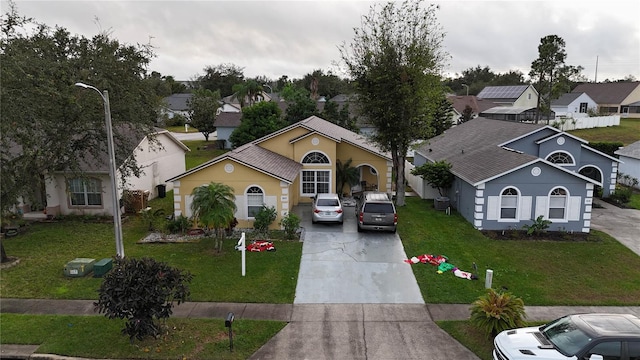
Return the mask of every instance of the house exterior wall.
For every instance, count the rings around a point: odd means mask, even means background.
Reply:
[[[602,173],[602,185],[603,197],[609,197],[615,190],[616,181],[619,163],[611,159],[598,154],[592,150],[587,149],[583,147],[578,167],[574,170],[578,172],[585,167],[589,166],[597,168]]]
[[[551,110],[555,112],[557,117],[562,116],[566,116],[574,118],[585,117],[589,115],[585,112],[580,112],[580,103],[587,103],[587,109],[591,109],[596,111],[598,106],[596,102],[592,99],[585,93],[583,93],[575,99],[569,104],[565,106],[551,106]]]
[[[589,232],[591,216],[593,191],[593,184],[548,165],[538,162],[483,184],[482,194],[476,196],[476,202],[484,202],[481,213],[476,212],[474,219],[474,224],[477,228],[487,230],[520,229],[525,225],[531,225],[538,216],[542,215],[544,219],[549,219],[550,192],[555,188],[559,187],[567,191],[567,200],[564,219],[552,219],[552,223],[548,229],[552,231],[564,231]],[[508,187],[515,187],[518,191],[516,219],[501,219],[500,212],[500,194]]]
[[[310,134],[310,135],[299,139],[292,144],[281,140],[282,145],[287,144],[293,151],[286,151],[292,154],[291,159],[299,163],[303,163],[303,167],[301,171],[310,170],[325,170],[330,172],[330,176],[329,193],[336,192],[336,162],[337,158],[336,151],[336,145],[335,141],[319,134]],[[305,156],[313,152],[318,152],[324,154],[329,160],[329,164],[304,164],[303,160]],[[293,190],[297,192],[301,203],[311,203],[313,194],[303,194],[301,181],[297,182],[298,188]],[[297,179],[302,179],[300,174]]]
[[[156,139],[161,144],[150,144],[147,138],[143,140],[136,150],[134,155],[143,172],[139,178],[133,177],[127,179],[127,189],[149,191],[150,199],[157,197],[157,185],[165,184],[167,192],[173,188],[172,183],[166,183],[166,180],[182,173],[186,170],[185,150],[172,140],[165,134],[158,134]]]
[[[217,136],[217,140],[225,140],[225,147],[226,149],[230,149],[232,145],[230,141],[229,140],[231,135],[236,128],[234,127],[216,127]]]
[[[102,191],[101,205],[91,206],[72,206],[68,191],[68,181],[64,174],[59,173],[46,177],[45,183],[47,195],[47,215],[86,215],[109,216],[113,216],[113,210],[111,184],[108,174],[84,174],[87,178],[99,180]],[[118,199],[121,198],[122,192],[120,189]]]
[[[272,228],[279,228],[278,223],[294,204],[290,204],[289,197],[290,192],[292,186],[268,175],[252,169],[232,160],[224,160],[220,162],[188,175],[182,178],[174,183],[174,212],[176,216],[182,215],[188,217],[192,216],[191,206],[193,190],[197,187],[214,182],[227,184],[234,189],[235,201],[237,207],[236,216],[238,227],[252,228],[254,219],[247,214],[246,190],[253,186],[257,186],[263,191],[265,204],[276,208],[278,215],[277,219],[272,223]]]
[[[558,133],[551,129],[544,128],[534,133],[517,140],[508,143],[505,146],[512,149],[524,152],[525,153],[536,156],[539,156],[539,147],[536,141],[540,139]]]
[[[512,106],[515,107],[536,108],[537,104],[537,94],[533,87],[529,86],[513,104]]]
[[[451,205],[454,208],[468,221],[476,227],[481,226],[481,224],[475,224],[474,214],[484,205],[484,201],[482,197],[476,198],[479,190],[482,196],[482,190],[480,190],[468,183],[458,178],[456,178],[449,192],[449,197]]]
[[[622,174],[628,175],[637,179],[640,179],[640,159],[638,159],[622,155],[620,155],[619,158],[622,162],[619,166],[619,172]],[[640,188],[640,185],[637,186]]]
[[[572,138],[565,136],[557,136],[539,144],[539,148],[537,156],[543,159],[547,159],[552,154],[560,151],[570,155],[574,161],[574,165],[566,165],[558,164],[558,165],[570,170],[575,170],[580,161],[582,147],[580,142]]]

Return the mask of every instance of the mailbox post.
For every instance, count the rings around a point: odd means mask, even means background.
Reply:
[[[233,343],[232,326],[235,317],[233,312],[229,312],[225,320],[225,325],[229,330],[229,344],[230,352],[234,351],[233,350]]]

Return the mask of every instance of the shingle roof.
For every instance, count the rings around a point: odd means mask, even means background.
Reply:
[[[584,83],[575,87],[572,92],[576,93],[587,93],[597,104],[618,104],[627,105],[622,103],[626,97],[628,97],[631,93],[633,91],[640,86],[640,82],[617,82],[613,83]]]
[[[580,92],[574,92],[572,93],[566,93],[559,97],[561,98],[556,99],[551,102],[552,106],[565,106],[569,105],[574,101],[580,96],[584,93]]]
[[[219,127],[238,127],[241,122],[242,112],[220,112],[216,117],[214,122],[214,126]]]
[[[188,100],[194,95],[190,93],[184,94],[173,94],[169,96],[164,98],[164,100],[167,104],[170,109],[176,111],[184,111],[188,110]]]
[[[628,157],[638,159],[640,159],[640,141],[637,141],[624,147],[614,152],[614,154]]]
[[[480,117],[449,129],[445,133],[430,139],[415,151],[431,161],[447,160],[452,166],[452,173],[471,184],[477,184],[531,162],[539,159],[532,155],[509,150],[498,145],[513,139],[541,129],[544,125],[522,123],[489,119]]]

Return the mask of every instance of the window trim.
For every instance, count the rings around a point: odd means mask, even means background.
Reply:
[[[500,191],[499,200],[499,212],[497,222],[520,222],[520,214],[521,194],[520,190],[514,186],[506,186]],[[515,208],[515,214],[514,218],[506,218],[502,217],[502,213],[503,205],[502,201],[504,196],[515,196],[516,201]],[[514,189],[517,195],[504,195],[503,193],[510,189]]]
[[[566,151],[561,150],[557,150],[548,154],[545,158],[545,160],[555,165],[560,166],[575,166],[576,164],[575,158],[574,158],[572,154]],[[549,158],[557,154],[561,154],[565,155],[569,158],[570,158],[572,162],[570,163],[559,163],[551,161]]]
[[[301,157],[300,163],[304,165],[305,166],[327,166],[332,164],[331,158],[324,152],[322,151],[316,150],[312,150],[307,152]],[[321,155],[327,159],[327,163],[321,163],[305,162],[305,158],[314,153],[316,153]]]
[[[547,196],[548,197],[547,206],[547,214],[546,218],[553,222],[568,222],[568,217],[570,193],[566,187],[560,186],[556,186],[550,190]],[[552,208],[551,203],[552,196],[560,196],[551,194],[558,189],[563,190],[565,193],[564,197],[563,216],[562,218],[551,218],[550,213]],[[553,207],[553,209],[560,209],[557,207]]]
[[[333,183],[332,178],[332,173],[331,169],[302,169],[300,172],[300,196],[305,197],[314,197],[317,192],[317,183],[318,185],[317,177],[318,172],[324,172],[328,173],[328,189],[327,193],[332,193],[332,187]],[[304,180],[304,172],[314,172],[314,193],[304,193],[304,184],[306,183]]]
[[[70,209],[89,208],[97,209],[104,208],[104,192],[102,188],[102,180],[98,178],[94,177],[80,178],[76,177],[76,178],[67,179],[68,199],[68,204]],[[80,180],[83,188],[83,193],[73,192],[71,187],[73,182]],[[99,194],[100,198],[100,204],[90,205],[88,197],[89,194]],[[84,199],[84,204],[73,204],[73,194],[82,194]],[[89,192],[87,188],[87,182],[95,183],[95,185],[99,192]]]
[[[244,192],[245,198],[245,207],[247,219],[250,220],[255,219],[255,216],[251,216],[250,214],[249,207],[250,207],[249,200],[249,195],[258,194],[256,193],[248,193],[250,189],[255,188],[259,190],[262,195],[262,202],[260,206],[261,207],[266,204],[265,199],[266,201],[266,194],[263,188],[260,186],[256,184],[252,184],[252,185],[247,186]],[[252,205],[253,208],[256,205]]]

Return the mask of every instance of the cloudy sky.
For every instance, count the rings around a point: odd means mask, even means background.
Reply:
[[[58,1],[15,0],[19,13],[51,26],[59,25],[73,33],[90,37],[101,31],[110,31],[112,36],[125,43],[152,43],[157,56],[151,63],[150,69],[180,80],[187,80],[204,73],[203,68],[224,63],[232,63],[243,68],[246,77],[264,75],[275,80],[283,74],[296,79],[317,69],[338,71],[334,64],[340,57],[338,46],[353,39],[353,28],[360,26],[361,16],[367,13],[372,1],[116,1],[112,0]],[[592,82],[597,74],[597,80],[618,79],[631,75],[640,80],[640,1],[587,1],[557,0],[553,1],[440,1],[437,18],[445,33],[445,49],[451,56],[445,71],[451,75],[479,65],[498,73],[517,69],[528,75],[531,62],[538,57],[537,47],[542,37],[553,34],[566,40],[567,64],[584,66],[583,75]],[[7,12],[8,2],[3,0],[1,4],[3,14]]]

